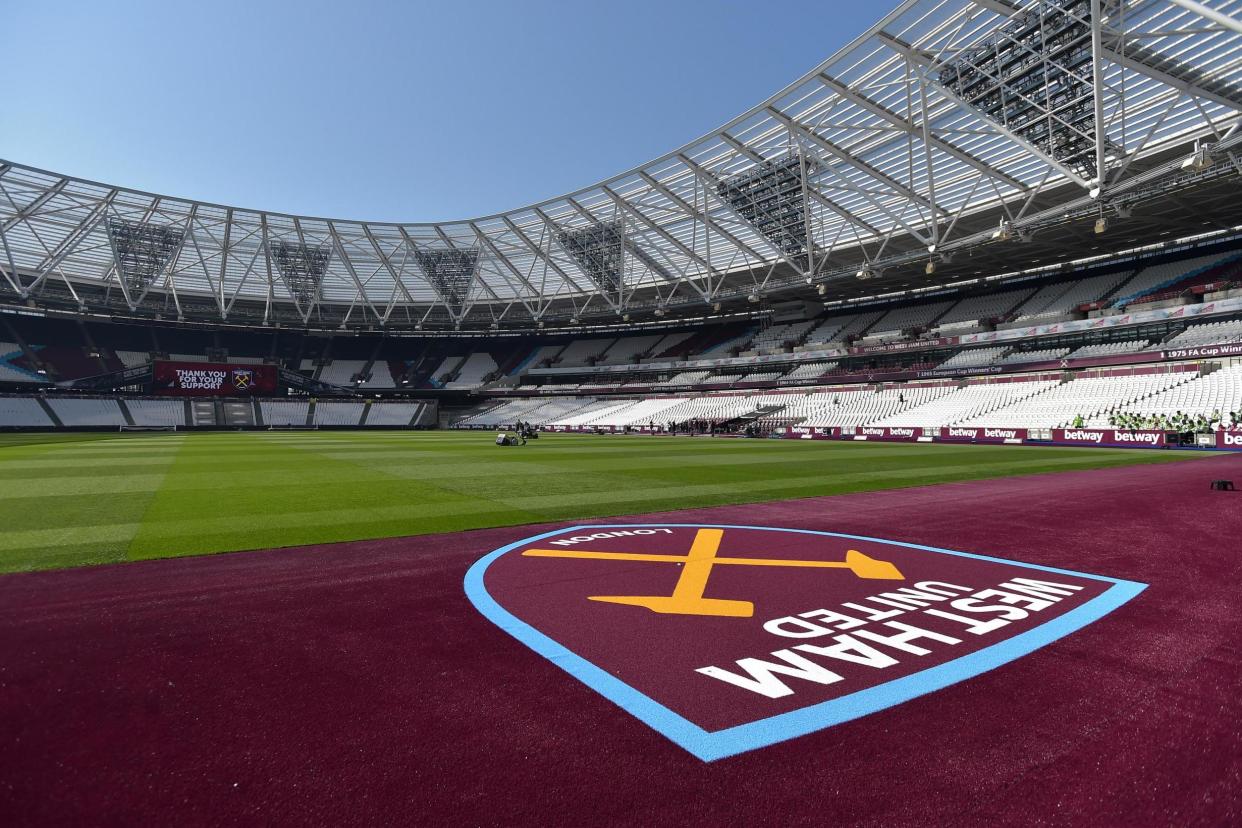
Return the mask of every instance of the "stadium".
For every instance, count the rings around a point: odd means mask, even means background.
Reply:
[[[286,214],[152,193],[0,159],[0,811],[6,824],[314,823],[535,824],[1099,824],[1224,825],[1242,822],[1242,609],[1242,454],[1242,0],[906,0],[823,62],[728,123],[645,164],[549,200],[474,219],[409,224]]]

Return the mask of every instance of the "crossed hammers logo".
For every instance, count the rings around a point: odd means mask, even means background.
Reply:
[[[698,530],[687,555],[675,555],[551,549],[527,549],[522,556],[669,563],[683,564],[681,573],[671,596],[590,596],[588,600],[645,607],[656,613],[747,618],[754,615],[754,605],[750,601],[706,598],[704,594],[713,566],[720,565],[835,569],[849,569],[858,579],[901,580],[905,577],[892,563],[874,559],[856,550],[848,550],[844,561],[823,561],[772,559],[745,557],[718,557],[717,553],[724,533],[723,529],[703,528]]]

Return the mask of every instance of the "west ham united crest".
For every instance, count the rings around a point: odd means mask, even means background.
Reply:
[[[1144,584],[944,549],[843,534],[766,527],[654,524],[572,527],[518,541],[484,556],[466,574],[466,592],[476,607],[506,632],[701,759],[711,761],[826,728],[962,681],[1029,653],[1102,617],[1140,592]]]
[[[253,384],[254,378],[254,373],[253,369],[247,369],[235,368],[231,370],[231,377],[235,390],[249,390]]]

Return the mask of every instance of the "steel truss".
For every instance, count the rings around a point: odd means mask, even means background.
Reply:
[[[182,229],[158,224],[145,224],[112,218],[107,221],[107,230],[123,288],[133,304],[137,303],[163,274],[182,246],[185,234]]]
[[[426,250],[414,248],[414,257],[423,270],[426,277],[454,319],[459,319],[470,302],[475,275],[479,260],[479,250],[435,249]]]
[[[293,300],[299,307],[308,311],[316,305],[320,298],[320,291],[331,256],[331,248],[326,245],[312,245],[278,239],[271,246],[271,256]]]
[[[1072,217],[1185,203],[1241,174],[1238,124],[1242,101],[1242,0],[1023,0],[905,0],[877,24],[799,80],[717,130],[650,163],[562,197],[505,213],[462,222],[394,224],[299,217],[143,193],[0,162],[0,299],[103,312],[254,324],[480,328],[614,319],[622,314],[692,310],[822,287],[826,299],[925,287],[924,264],[940,279],[969,260],[998,268],[1020,254],[1026,260],[1091,251],[1098,240],[1067,227]],[[1211,201],[1210,220],[1221,226],[1242,220],[1223,198]],[[1190,230],[1205,217],[1189,209],[1169,226]],[[1005,239],[1033,239],[1019,254]]]

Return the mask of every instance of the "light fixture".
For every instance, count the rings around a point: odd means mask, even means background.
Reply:
[[[925,268],[925,274],[930,275],[934,274],[936,271],[936,263],[933,258],[926,263]]]
[[[1196,142],[1195,148],[1191,155],[1181,163],[1181,169],[1193,171],[1202,171],[1214,166],[1215,160],[1209,152],[1206,146],[1202,146]]]
[[[712,306],[713,311],[719,313],[722,309],[722,304],[719,302],[715,302]]]
[[[756,293],[752,293],[747,297],[749,302],[753,304],[757,304],[761,301],[761,297]]]
[[[867,267],[863,267],[857,271],[856,278],[860,280],[868,280],[874,278],[875,274]]]
[[[579,325],[579,319],[577,316],[573,316],[570,320],[570,324],[573,325]]]
[[[817,286],[817,293],[822,296],[826,294],[827,290],[827,285],[822,283]]]
[[[1102,234],[1106,232],[1108,228],[1108,220],[1101,214],[1094,223],[1094,232],[1097,234]]]
[[[655,316],[660,317],[665,316],[666,310],[662,307],[657,307],[654,312]]]
[[[998,229],[990,236],[994,240],[1008,240],[1014,237],[1013,225],[1008,220],[1002,219],[999,224]]]

